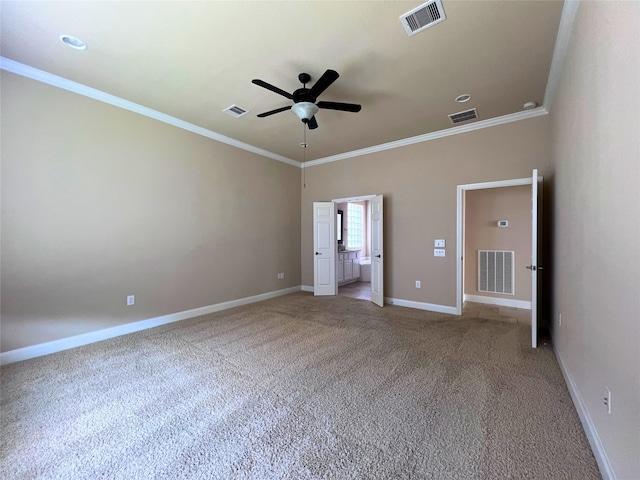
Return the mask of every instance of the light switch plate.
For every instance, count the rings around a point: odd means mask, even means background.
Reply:
[[[434,242],[434,247],[439,248],[444,248],[445,246],[445,240],[443,239],[436,239]]]
[[[437,257],[445,257],[445,250],[443,249],[434,249],[434,256]]]

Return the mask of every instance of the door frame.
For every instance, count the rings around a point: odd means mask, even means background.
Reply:
[[[524,178],[479,183],[460,185],[457,186],[457,203],[456,254],[456,311],[457,315],[461,315],[463,302],[464,290],[464,264],[463,260],[464,252],[464,206],[465,192],[469,190],[478,190],[528,185],[532,184],[532,176]]]
[[[330,200],[335,203],[344,203],[353,202],[368,201],[374,199],[374,198],[379,195],[374,194],[372,195],[365,195],[350,197],[334,199]]]
[[[341,198],[334,199],[330,200],[336,204],[336,205],[340,203],[358,202],[369,201],[376,198],[379,194],[372,194],[368,195],[364,195]],[[337,244],[337,232],[334,236],[334,244]],[[336,296],[338,293],[338,287],[336,282]],[[338,256],[336,251],[336,263]],[[369,240],[370,243],[370,237]],[[315,264],[314,267],[315,270]]]

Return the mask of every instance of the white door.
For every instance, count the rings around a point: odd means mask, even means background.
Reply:
[[[383,265],[384,261],[383,248],[383,195],[378,195],[370,201],[371,211],[371,270],[371,301],[381,307],[384,305],[384,290],[383,286],[384,272]]]
[[[335,203],[331,202],[314,202],[313,206],[314,210],[313,218],[314,222],[314,296],[327,295],[337,295],[336,269],[336,235],[335,231],[336,221]]]
[[[531,269],[532,281],[531,310],[531,334],[532,348],[537,348],[538,324],[538,271],[543,269],[538,264],[538,240],[539,190],[542,185],[542,177],[538,177],[538,171],[534,168],[532,176],[532,241],[531,264],[525,268]]]

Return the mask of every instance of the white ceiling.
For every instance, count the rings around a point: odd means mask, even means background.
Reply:
[[[400,24],[399,16],[420,5],[422,1],[331,1],[87,2],[1,2],[1,56],[156,110],[245,143],[302,162],[302,124],[290,111],[259,119],[256,114],[291,104],[290,100],[250,83],[256,77],[289,92],[301,87],[297,77],[302,71],[312,75],[311,85],[329,67],[341,75],[317,100],[362,104],[360,114],[321,109],[316,116],[320,128],[308,132],[307,161],[454,127],[447,115],[476,106],[481,121],[521,111],[526,101],[542,105],[563,5],[562,1],[442,1],[447,20],[409,38]],[[88,49],[79,52],[61,44],[60,34],[74,35],[87,43]],[[235,103],[251,113],[237,119],[221,111]],[[453,100],[460,94],[471,93],[471,101],[460,105]]]

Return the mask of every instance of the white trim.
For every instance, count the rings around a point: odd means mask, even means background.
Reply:
[[[550,69],[547,82],[543,104],[543,108],[548,112],[550,111],[552,102],[559,83],[560,78],[567,54],[574,22],[579,4],[579,0],[566,0],[564,4],[557,35]]]
[[[456,307],[450,306],[413,301],[407,300],[388,297],[385,297],[385,303],[392,305],[411,308],[430,311],[440,313],[455,315],[457,315]]]
[[[97,331],[18,349],[0,353],[0,365],[3,365],[62,351],[112,338],[147,329],[232,308],[257,302],[296,292],[301,290],[300,286],[293,287],[211,305],[194,309],[130,323]]]
[[[309,292],[314,293],[314,286],[304,285],[302,285],[301,288],[301,290],[305,292]]]
[[[458,185],[458,188],[462,188],[464,190],[475,190],[508,187],[527,185],[531,185],[532,181],[532,177],[528,177],[524,178],[506,180],[486,182],[470,184],[462,185]]]
[[[568,369],[561,356],[557,347],[554,342],[553,349],[557,359],[575,407],[578,414],[596,460],[601,474],[604,480],[616,480],[616,475],[610,462],[595,425],[592,420],[588,410],[572,377]]]
[[[20,63],[4,57],[0,57],[0,68],[9,72],[16,74],[109,104],[168,124],[217,141],[266,157],[294,166],[302,168],[300,162],[291,159],[234,139],[166,114],[138,104],[81,84]]]
[[[485,304],[517,308],[531,310],[531,302],[527,301],[503,298],[464,294],[464,301],[467,301]]]
[[[454,127],[348,152],[321,158],[302,163],[281,155],[254,146],[138,104],[78,83],[0,56],[0,69],[38,81],[124,109],[226,144],[269,158],[303,169],[307,167],[343,160],[355,157],[460,134],[548,114],[547,108],[540,107],[472,123],[467,125]]]
[[[473,123],[468,125],[454,127],[386,143],[322,158],[305,162],[308,168],[309,167],[342,160],[414,144],[454,135],[460,134],[522,120],[537,117],[548,113],[544,108],[540,107],[535,109],[518,112]]]
[[[352,202],[369,201],[373,199],[378,195],[376,194],[372,195],[367,195],[351,197],[335,199],[330,200],[335,203],[345,203]]]
[[[473,190],[497,188],[526,185],[529,185],[533,182],[531,177],[524,178],[467,184],[457,186],[456,232],[456,301],[456,315],[462,315],[463,289],[463,224],[464,220],[463,216],[464,208],[464,191],[469,190]]]

